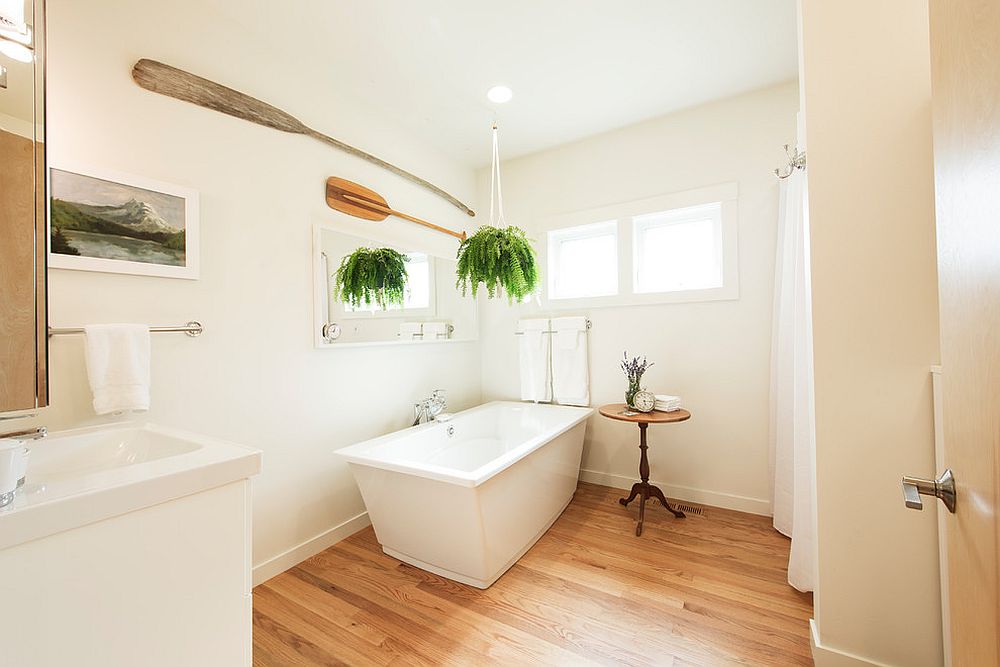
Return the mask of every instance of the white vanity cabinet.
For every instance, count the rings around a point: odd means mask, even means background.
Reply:
[[[251,665],[251,476],[260,471],[260,453],[245,448],[148,426],[74,432],[76,436],[55,436],[33,450],[26,484],[10,509],[0,512],[0,664],[39,667],[229,666]]]

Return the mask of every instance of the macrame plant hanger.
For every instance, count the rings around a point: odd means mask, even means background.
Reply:
[[[492,151],[491,184],[490,216],[489,225],[500,228],[506,224],[504,217],[501,180],[498,141],[498,126],[495,120],[492,125]]]
[[[504,216],[500,165],[498,131],[498,125],[495,120],[492,125],[492,150],[491,183],[490,215],[489,224],[497,228],[504,228],[507,224]],[[535,303],[541,308],[540,293],[536,291],[532,296]]]

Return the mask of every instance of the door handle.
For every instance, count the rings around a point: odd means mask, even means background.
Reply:
[[[905,504],[907,508],[919,510],[923,509],[922,495],[933,496],[942,500],[949,512],[955,513],[956,499],[956,490],[954,476],[951,469],[946,469],[937,480],[932,480],[907,476],[902,477],[902,486]]]

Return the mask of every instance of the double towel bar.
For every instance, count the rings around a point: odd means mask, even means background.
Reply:
[[[540,333],[547,334],[553,334],[558,332],[550,329],[540,331]],[[589,318],[586,321],[586,328],[588,331],[592,328],[592,324]],[[516,331],[513,335],[524,335],[525,332],[521,331]]]

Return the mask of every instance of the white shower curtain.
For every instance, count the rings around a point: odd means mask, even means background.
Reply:
[[[773,522],[776,529],[792,539],[788,569],[788,582],[801,592],[814,590],[816,571],[815,480],[815,438],[811,296],[809,272],[809,243],[806,172],[796,168],[780,185],[779,220],[775,286],[771,381],[771,458],[773,481]]]

